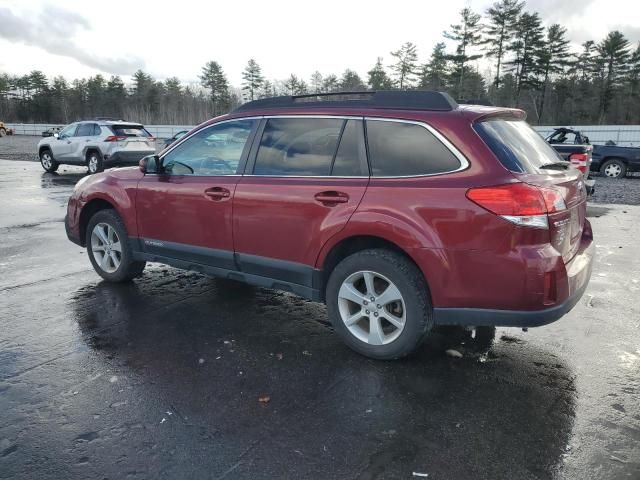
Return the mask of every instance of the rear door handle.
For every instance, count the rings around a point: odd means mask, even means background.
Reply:
[[[230,198],[231,193],[228,189],[221,187],[213,187],[205,190],[204,194],[211,199],[217,201],[225,200]]]
[[[344,203],[348,203],[349,197],[346,193],[335,191],[323,191],[325,192],[320,192],[314,195],[315,200],[325,205],[329,206],[333,206],[337,204]]]

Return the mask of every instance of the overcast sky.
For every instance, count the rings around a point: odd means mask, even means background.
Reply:
[[[426,61],[435,43],[442,40],[442,32],[458,20],[458,11],[466,5],[482,14],[493,1],[475,0],[448,0],[444,1],[410,0],[377,1],[335,0],[314,1],[296,0],[242,0],[234,1],[182,0],[167,2],[134,0],[113,2],[99,2],[83,0],[0,0],[0,72],[23,74],[37,68],[50,76],[63,75],[69,79],[101,73],[105,75],[117,74],[126,78],[139,67],[160,79],[175,76],[188,83],[196,81],[202,65],[210,59],[220,62],[233,85],[240,86],[241,72],[249,58],[254,57],[268,79],[284,79],[292,72],[307,79],[314,70],[338,74],[351,67],[364,77],[379,56],[384,56],[385,66],[391,63],[389,52],[408,40],[417,44],[421,62]],[[620,29],[634,44],[640,41],[640,8],[638,0],[528,0],[526,9],[540,12],[545,24],[560,23],[568,29],[569,36],[576,46],[588,39],[599,41],[609,30]],[[481,71],[490,68],[489,63],[481,63]]]

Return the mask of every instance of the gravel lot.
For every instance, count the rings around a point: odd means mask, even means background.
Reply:
[[[632,176],[618,180],[606,178],[596,174],[596,190],[594,195],[591,199],[591,203],[616,204],[640,205],[640,174],[637,173]],[[0,159],[10,160],[31,161],[37,161],[37,144],[42,137],[17,135],[0,138]],[[75,170],[77,167],[67,167],[71,170]],[[66,167],[60,171],[66,171]]]

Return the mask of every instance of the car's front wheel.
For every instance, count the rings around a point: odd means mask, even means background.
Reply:
[[[345,343],[354,350],[366,356],[377,359],[395,359],[408,355],[418,347],[425,335],[432,327],[432,307],[427,286],[422,274],[413,262],[401,254],[385,249],[371,249],[358,252],[343,259],[334,269],[327,284],[326,296],[328,313],[335,330]]]
[[[111,282],[125,282],[141,275],[147,262],[134,260],[133,253],[125,227],[120,217],[114,210],[109,209],[100,211],[91,217],[86,230],[86,247],[91,262],[96,272],[103,278]]]
[[[40,154],[40,159],[41,165],[45,171],[51,173],[56,171],[59,167],[59,163],[54,160],[50,150],[43,150]]]

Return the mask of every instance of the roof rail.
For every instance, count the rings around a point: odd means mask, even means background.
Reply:
[[[273,97],[248,102],[238,107],[235,111],[239,112],[253,110],[280,108],[338,107],[360,107],[411,110],[423,110],[450,111],[456,109],[458,105],[447,93],[435,91],[416,91],[387,90],[383,91],[361,91],[328,93]]]

